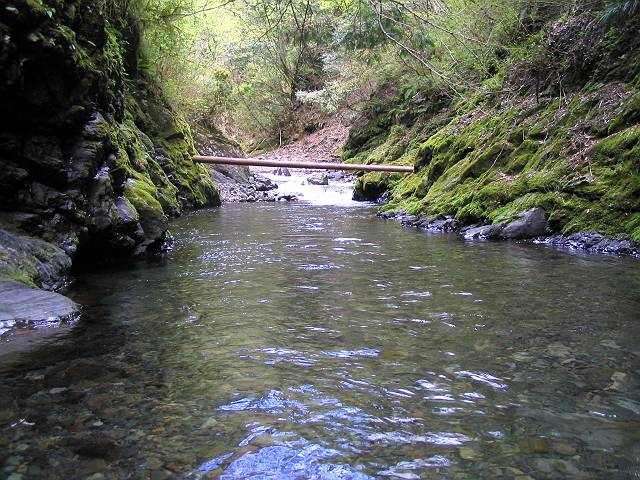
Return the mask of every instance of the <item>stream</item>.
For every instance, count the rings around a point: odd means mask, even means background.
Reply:
[[[350,186],[299,188],[296,177],[280,187],[303,194],[300,202],[235,204],[185,215],[170,225],[176,244],[165,257],[137,261],[78,276],[70,297],[84,306],[82,320],[24,351],[0,356],[0,477],[14,480],[37,478],[141,479],[192,478],[252,479],[485,478],[640,478],[640,265],[637,259],[588,255],[529,244],[465,241],[456,236],[424,234],[375,217],[375,205],[350,202]]]

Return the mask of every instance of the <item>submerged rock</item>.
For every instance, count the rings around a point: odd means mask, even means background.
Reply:
[[[73,451],[82,456],[98,458],[108,460],[115,460],[119,458],[121,453],[121,447],[119,443],[107,435],[95,433],[84,433],[75,435],[66,439],[66,445],[70,447]]]

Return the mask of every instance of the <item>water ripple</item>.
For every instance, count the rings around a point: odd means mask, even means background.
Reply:
[[[483,372],[459,371],[454,373],[456,376],[464,378],[469,378],[472,380],[482,384],[487,385],[495,389],[502,390],[507,388],[507,384],[502,382],[504,381],[499,378]]]

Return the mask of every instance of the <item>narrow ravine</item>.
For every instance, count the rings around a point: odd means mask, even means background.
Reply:
[[[375,206],[347,202],[318,186],[325,196],[308,195],[295,203],[231,204],[186,215],[171,224],[176,245],[165,257],[80,275],[70,297],[85,306],[80,324],[60,333],[54,341],[23,353],[3,357],[0,443],[12,453],[2,472],[8,478],[154,478],[307,478],[338,479],[391,478],[628,478],[636,470],[640,400],[634,378],[640,354],[637,343],[640,278],[636,259],[571,254],[536,245],[485,242],[467,243],[455,236],[430,236],[375,217]]]

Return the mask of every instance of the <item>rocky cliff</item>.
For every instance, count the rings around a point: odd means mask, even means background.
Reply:
[[[56,289],[64,284],[65,275],[73,262],[99,262],[118,256],[136,255],[160,246],[165,240],[168,218],[179,214],[184,210],[219,204],[219,194],[206,168],[192,163],[190,158],[195,149],[189,126],[167,105],[158,89],[138,71],[139,33],[133,20],[120,18],[106,9],[109,2],[46,0],[11,0],[0,5],[0,182],[0,276],[47,289]]]
[[[463,99],[452,98],[437,91],[418,91],[396,86],[393,94],[380,93],[359,123],[353,127],[343,150],[343,160],[357,162],[415,164],[418,170],[415,175],[370,173],[361,177],[356,186],[355,198],[374,200],[381,198],[388,202],[382,209],[387,216],[394,212],[417,216],[424,226],[446,220],[458,229],[466,225],[481,224],[506,225],[530,211],[543,212],[548,223],[547,235],[597,232],[611,238],[625,237],[640,241],[640,44],[637,19],[621,27],[606,27],[596,21],[590,12],[576,12],[570,16],[556,21],[524,39],[494,76],[468,92]]]

